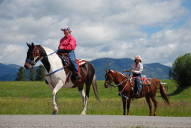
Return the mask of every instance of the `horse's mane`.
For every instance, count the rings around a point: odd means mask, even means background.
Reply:
[[[55,51],[51,49],[42,45],[38,45],[36,46],[41,46],[45,51],[49,53],[49,52],[53,52]]]
[[[115,72],[123,77],[127,77],[122,73],[112,69],[110,69],[111,72]]]

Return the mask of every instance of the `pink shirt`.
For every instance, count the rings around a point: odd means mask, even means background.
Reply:
[[[63,37],[60,41],[60,43],[58,49],[67,50],[75,50],[76,46],[76,39],[70,34],[68,35]]]

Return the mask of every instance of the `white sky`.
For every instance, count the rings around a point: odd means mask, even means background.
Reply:
[[[76,56],[79,58],[83,58],[89,60],[105,57],[118,58],[132,58],[136,55],[141,55],[144,63],[153,63],[158,62],[167,65],[171,65],[176,58],[177,57],[191,51],[191,9],[185,4],[190,4],[189,0],[110,0],[96,0],[92,1],[88,0],[0,0],[0,46],[1,50],[0,59],[0,63],[23,65],[26,57],[26,53],[27,49],[26,42],[33,42],[36,44],[40,44],[55,50],[58,48],[59,41],[63,34],[60,30],[61,26],[69,25],[71,28],[74,36],[77,40]]]

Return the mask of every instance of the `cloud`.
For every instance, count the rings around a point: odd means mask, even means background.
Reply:
[[[25,60],[26,55],[25,57],[26,50],[23,46],[11,44],[0,44],[1,49],[0,62],[2,62],[8,64],[19,64],[23,65]]]
[[[117,58],[128,57],[132,58],[136,55],[140,55],[143,56],[144,63],[157,62],[170,65],[176,57],[190,51],[190,31],[191,33],[190,25],[191,18],[186,18],[191,12],[182,4],[184,0],[140,0],[95,0],[94,2],[87,0],[53,0],[55,1],[47,0],[15,0],[13,1],[5,0],[0,2],[0,46],[4,48],[4,53],[11,53],[8,49],[13,50],[19,55],[23,52],[25,52],[25,41],[33,42],[44,45],[55,50],[57,49],[59,41],[63,34],[60,30],[61,27],[65,25],[69,25],[73,31],[73,35],[76,37],[78,45],[76,52],[78,57],[90,60],[102,57],[113,57]],[[19,56],[6,60],[2,58],[6,55],[0,55],[0,61],[7,63],[13,63],[22,64],[21,60],[25,60],[25,56]],[[141,29],[144,27],[158,27],[161,28],[151,34],[149,31]],[[184,21],[181,26],[176,24]],[[18,50],[12,49],[14,47],[20,49]],[[12,61],[15,59],[19,61]]]

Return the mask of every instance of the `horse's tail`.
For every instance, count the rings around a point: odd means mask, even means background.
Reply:
[[[97,85],[96,79],[96,75],[94,74],[92,82],[92,85],[95,96],[98,101],[100,101],[98,90]]]
[[[167,104],[170,104],[166,91],[165,87],[163,86],[165,83],[160,82],[160,93],[162,97]]]

